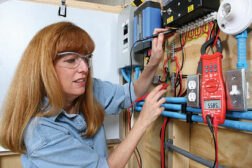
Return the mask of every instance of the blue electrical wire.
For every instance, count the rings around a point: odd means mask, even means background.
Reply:
[[[126,68],[121,68],[121,70],[123,77],[128,84],[130,82],[130,78],[129,74],[126,73]]]
[[[134,80],[135,82],[138,78],[140,73],[140,68],[141,67],[137,66],[135,68],[135,75]]]

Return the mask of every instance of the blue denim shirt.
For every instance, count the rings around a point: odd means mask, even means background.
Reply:
[[[84,117],[82,113],[76,114],[69,114],[62,110],[58,115],[50,117],[36,117],[31,120],[27,126],[25,131],[24,138],[26,149],[26,154],[21,155],[21,161],[24,168],[108,168],[107,159],[108,155],[105,134],[103,124],[99,129],[97,133],[92,137],[85,137],[81,136],[87,129],[87,125]],[[97,79],[94,79],[94,95],[104,108],[107,114],[118,114],[122,108],[126,108],[130,106],[129,89],[129,84],[121,85],[115,85],[109,82],[103,82]],[[133,85],[131,85],[131,94],[134,101],[135,97]]]

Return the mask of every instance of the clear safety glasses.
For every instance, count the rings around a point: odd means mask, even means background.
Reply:
[[[80,64],[82,60],[83,60],[88,67],[89,69],[91,66],[91,59],[93,54],[92,53],[86,54],[85,55],[74,52],[60,52],[62,53],[58,53],[57,56],[58,56],[57,61],[59,66],[71,69],[77,68]]]

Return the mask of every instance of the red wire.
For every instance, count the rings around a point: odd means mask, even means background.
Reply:
[[[187,39],[187,32],[186,34],[185,32],[183,41],[182,46],[186,45],[185,44]]]
[[[141,166],[137,155],[135,151],[134,150],[134,154],[136,158],[139,168],[141,168]]]
[[[219,37],[220,29],[219,29],[216,36],[215,40],[212,47],[214,47],[216,45],[218,37]]]
[[[192,30],[188,32],[188,37],[192,39],[194,35],[194,31]],[[190,35],[190,32],[192,32],[192,35]]]
[[[169,59],[171,58],[171,53],[170,56],[164,61],[163,65],[163,69],[165,77],[166,81],[167,80],[167,76],[165,66]],[[160,80],[159,82],[161,82]]]
[[[174,97],[176,97],[175,91],[176,89],[176,80],[178,75],[178,71],[177,69],[176,74],[174,81]],[[176,60],[176,57],[175,58]]]
[[[161,135],[161,168],[164,168],[165,167],[164,162],[165,157],[164,154],[164,143],[165,129],[166,124],[168,120],[168,118],[165,118],[164,122],[162,126]]]
[[[207,36],[206,41],[208,41],[208,39],[210,36],[211,31],[211,27],[212,23],[210,22],[208,25],[208,32]]]
[[[178,72],[180,75],[180,82],[181,86],[180,84],[181,90],[181,91],[179,95],[180,98],[182,93],[183,84],[182,81],[183,83],[182,76],[182,75],[179,64],[178,65],[177,57],[175,57],[176,65],[176,66],[178,70],[176,76],[176,80],[177,78]],[[176,89],[176,86],[174,85],[175,88],[173,89]],[[176,95],[175,94],[175,96],[176,96]]]
[[[203,33],[208,33],[208,31],[205,31],[204,27],[207,25],[203,26],[202,25],[202,29]]]
[[[200,30],[198,34],[197,33],[197,29],[195,29],[195,34],[198,38],[201,34],[201,28],[198,29]]]
[[[179,51],[183,49],[181,48],[184,47],[185,43],[186,45],[187,34],[190,32],[186,33],[185,34],[184,36],[186,37],[183,39],[182,46],[182,47],[180,47],[174,49],[176,53],[177,52]],[[189,36],[189,35],[188,34],[188,36]]]

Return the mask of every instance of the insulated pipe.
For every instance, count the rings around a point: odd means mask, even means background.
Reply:
[[[163,97],[166,99],[166,103],[175,103],[179,104],[183,103],[187,103],[187,98],[185,97]],[[140,101],[138,102],[143,102],[144,100]]]
[[[241,112],[237,112],[227,111],[226,116],[227,117],[238,119],[241,119],[252,120],[252,111]],[[181,104],[170,104],[164,103],[166,104],[162,104],[161,107],[166,107],[164,108],[168,110],[172,110],[181,111],[182,109]],[[191,112],[198,113],[202,113],[200,108],[198,108],[186,107],[186,110]],[[139,106],[143,106],[144,102],[142,100],[141,102],[137,102],[136,105]]]
[[[227,111],[226,113],[226,117],[234,118],[239,119],[243,119],[252,120],[252,111],[240,112],[231,111]],[[198,113],[201,113],[201,109],[197,108],[187,107],[187,111]]]
[[[191,153],[180,148],[175,146],[172,144],[172,140],[168,140],[166,143],[166,144],[165,148],[171,150],[172,150],[186,157],[204,165],[208,167],[213,167],[214,164],[215,163],[208,160],[202,158]],[[220,165],[217,166],[220,168],[226,168]]]
[[[222,123],[220,126],[236,129],[245,131],[249,131],[252,132],[252,123],[248,123],[239,121],[235,121],[227,119],[226,119],[223,125]],[[186,119],[186,114],[182,113],[167,111],[163,111],[161,115],[168,117],[179,119],[187,120]],[[195,122],[199,122],[203,123],[203,119],[202,116],[194,115],[192,115],[192,121]],[[137,111],[141,111],[142,109],[143,108],[138,106],[134,109]]]
[[[121,68],[121,70],[123,77],[128,84],[130,81],[129,77],[126,73],[126,72],[125,68]]]
[[[181,104],[162,104],[161,107],[165,107],[165,109],[174,110],[181,111]],[[144,102],[142,100],[141,102],[137,102],[136,105],[139,106],[143,106]]]
[[[248,68],[247,62],[246,51],[246,41],[248,36],[247,35],[247,30],[246,30],[241,33],[237,35],[236,34],[237,44],[237,53],[238,57],[236,58],[238,58],[237,63],[237,68],[240,69],[244,68],[246,71]]]
[[[187,98],[185,97],[165,97],[167,103],[187,103]]]

